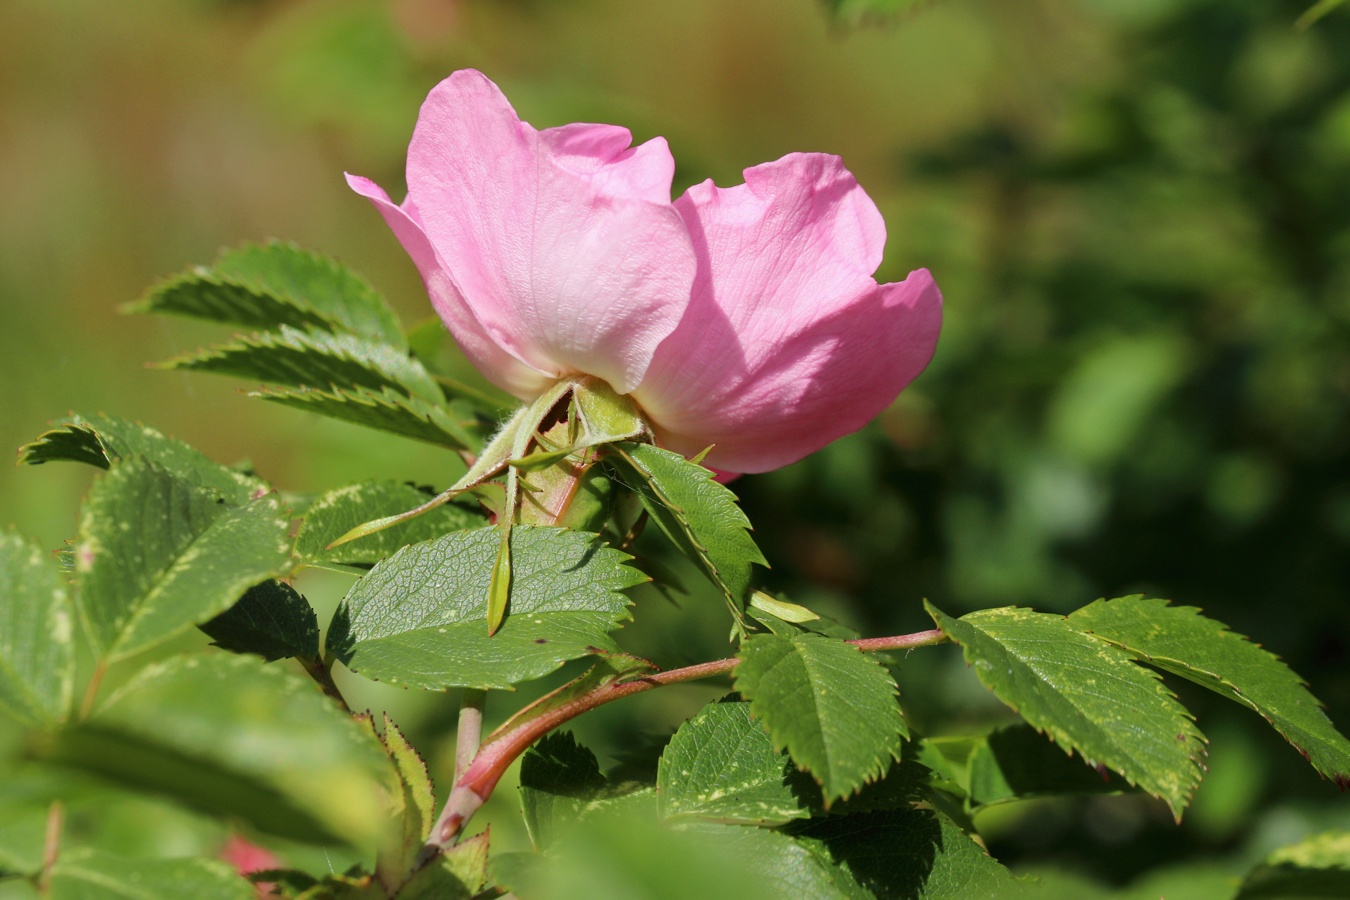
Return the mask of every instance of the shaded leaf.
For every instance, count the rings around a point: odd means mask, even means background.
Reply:
[[[176,314],[250,328],[275,329],[284,326],[345,332],[382,341],[403,350],[407,345],[393,312],[366,281],[336,261],[289,244],[272,242],[262,245],[250,244],[224,252],[209,268],[199,266],[155,284],[141,300],[124,307],[126,312]]]
[[[447,533],[484,524],[483,515],[467,507],[450,503],[437,507],[411,519],[329,549],[328,545],[361,524],[377,519],[405,512],[427,502],[432,496],[404,483],[389,481],[371,481],[347,486],[326,493],[310,506],[296,539],[295,556],[305,562],[371,565],[391,555],[403,546],[435,538]]]
[[[968,762],[967,786],[971,805],[975,806],[1047,795],[1117,793],[1130,791],[1130,786],[1122,779],[1104,768],[1096,771],[1067,756],[1029,725],[1013,725],[998,729],[974,742]]]
[[[130,859],[87,848],[63,851],[51,873],[49,896],[54,900],[154,900],[173,897],[201,900],[251,900],[256,896],[251,883],[222,861],[202,858],[154,859]]]
[[[884,772],[892,759],[899,759],[901,740],[909,735],[896,699],[897,687],[887,670],[849,643],[809,633],[800,633],[789,638],[771,634],[753,635],[742,643],[734,678],[735,688],[750,702],[752,711],[768,730],[776,747],[785,748],[798,765],[810,771],[822,786],[826,804],[855,791]]]
[[[38,546],[11,532],[0,532],[0,707],[28,726],[40,726],[62,720],[69,710],[73,679],[73,611],[55,561]]]
[[[465,840],[444,851],[415,873],[396,895],[397,900],[467,900],[478,895],[486,885],[489,844],[489,832],[485,831]]]
[[[665,818],[694,817],[737,823],[775,825],[811,815],[801,796],[803,780],[787,755],[776,748],[762,725],[753,719],[747,702],[712,702],[679,727],[659,760],[657,781],[660,810]]]
[[[531,842],[536,849],[547,847],[555,836],[576,818],[584,805],[606,786],[606,780],[601,773],[595,754],[577,743],[571,732],[551,732],[538,741],[521,757],[520,788],[522,812]]]
[[[628,616],[628,599],[619,592],[645,580],[641,574],[626,565],[627,555],[597,544],[594,535],[551,528],[519,526],[512,530],[513,568],[509,612],[500,630],[490,638],[485,623],[490,572],[500,544],[500,532],[493,527],[460,531],[405,548],[379,564],[349,591],[336,613],[328,637],[328,649],[349,668],[373,679],[427,688],[461,687],[502,688],[549,673],[571,659],[615,648],[607,634]]]
[[[101,414],[93,417],[72,416],[57,423],[57,427],[41,435],[33,442],[20,448],[20,462],[35,465],[58,460],[80,462],[106,469],[119,460],[135,456],[144,457],[180,479],[218,491],[231,504],[240,505],[269,490],[261,480],[215,462],[183,442],[166,436],[153,428]]]
[[[284,582],[269,580],[252,587],[229,609],[199,627],[214,640],[216,645],[233,653],[254,653],[269,661],[293,657],[318,658],[319,631],[315,612],[305,598]]]
[[[1335,728],[1300,678],[1275,656],[1219,622],[1201,615],[1197,608],[1172,606],[1165,600],[1137,595],[1113,600],[1099,600],[1071,614],[1068,620],[1079,628],[1120,647],[1149,664],[1185,678],[1255,710],[1300,751],[1322,776],[1334,779],[1342,788],[1350,786],[1350,742]]]
[[[1319,834],[1292,845],[1278,849],[1244,878],[1235,900],[1285,900],[1290,897],[1306,900],[1338,900],[1350,895],[1350,831],[1340,830]]]
[[[672,452],[648,444],[625,443],[614,446],[619,452],[610,458],[619,475],[619,479],[637,494],[649,515],[684,554],[694,561],[724,594],[735,617],[740,621],[751,579],[752,566],[767,564],[749,532],[750,524],[731,491],[715,481],[712,472]]]
[[[450,448],[476,450],[483,442],[474,417],[453,405],[449,408],[427,403],[398,391],[386,389],[378,392],[364,389],[266,389],[249,395],[285,406],[394,434]]]
[[[116,692],[91,718],[58,734],[39,750],[40,755],[109,777],[126,786],[161,793],[215,813],[239,816],[264,831],[301,840],[328,841],[338,838],[366,846],[380,840],[389,818],[384,794],[393,777],[386,756],[364,730],[306,678],[286,668],[267,665],[254,656],[214,653],[179,657],[146,668]]]
[[[1067,752],[1077,749],[1091,767],[1101,764],[1122,774],[1130,783],[1165,801],[1178,819],[1200,779],[1199,759],[1204,752],[1203,738],[1186,711],[1153,672],[1138,665],[1128,653],[1081,632],[1063,617],[1014,608],[983,610],[954,620],[927,606],[939,628],[960,646],[982,683],[1034,727],[1045,732]]]
[[[229,608],[250,587],[289,569],[288,519],[276,495],[267,495],[240,507],[230,507],[214,492],[183,480],[144,460],[132,459],[118,464],[95,483],[84,506],[75,552],[79,607],[94,648],[110,658],[122,658],[166,639]]]
[[[236,337],[233,341],[175,357],[161,364],[165,368],[217,373],[292,387],[383,390],[389,388],[404,392],[425,402],[438,404],[443,396],[430,375],[417,360],[398,348],[351,335],[310,332],[284,326],[278,331]]]

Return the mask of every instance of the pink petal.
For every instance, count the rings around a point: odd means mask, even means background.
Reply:
[[[760,472],[786,465],[863,426],[880,411],[926,366],[935,348],[941,317],[941,296],[927,270],[917,270],[901,283],[878,286],[872,277],[884,247],[884,225],[878,211],[837,157],[815,154],[794,154],[745,171],[746,184],[722,190],[709,182],[693,187],[675,204],[687,221],[701,263],[689,308],[679,327],[662,344],[634,396],[653,420],[662,444],[687,455],[716,444],[706,463],[727,472]]]
[[[406,209],[394,204],[383,190],[368,179],[348,174],[346,178],[351,188],[374,204],[418,269],[434,308],[454,337],[459,347],[476,368],[503,389],[522,397],[536,396],[553,380],[549,375],[513,356],[494,341],[474,315],[451,276],[439,260],[409,204],[405,203]]]
[[[675,328],[684,312],[696,262],[682,219],[668,201],[673,164],[663,142],[655,141],[630,149],[628,131],[607,126],[569,126],[540,133],[519,119],[499,89],[478,71],[459,71],[434,88],[423,106],[407,157],[409,193],[427,238],[487,334],[514,357],[555,376],[577,371],[600,377],[624,394],[641,381],[658,344]]]

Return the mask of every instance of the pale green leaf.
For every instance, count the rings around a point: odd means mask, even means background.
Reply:
[[[844,641],[802,632],[790,638],[771,634],[753,635],[742,643],[739,663],[734,671],[736,689],[750,702],[753,714],[765,725],[777,748],[786,748],[794,762],[809,771],[821,785],[826,804],[852,793],[883,774],[892,759],[899,759],[901,742],[908,734],[896,697],[897,688],[889,673],[878,662]]]
[[[658,798],[662,815],[668,818],[692,817],[738,823],[774,825],[809,816],[808,804],[814,787],[808,782],[804,793],[802,779],[787,755],[776,748],[763,726],[752,718],[748,702],[718,702],[709,704],[680,726],[662,754],[657,775]]]
[[[134,456],[144,457],[180,479],[216,490],[231,504],[239,505],[269,490],[263,481],[215,462],[183,442],[166,436],[152,428],[103,414],[92,417],[72,416],[58,422],[56,427],[20,449],[20,462],[38,464],[59,460],[80,462],[106,469],[116,461]]]
[[[410,871],[413,863],[430,833],[436,814],[435,793],[426,763],[420,754],[408,741],[386,713],[384,719],[385,726],[382,743],[397,773],[401,790],[401,833],[381,857],[381,870],[397,872]]]
[[[251,900],[256,896],[251,884],[223,861],[202,858],[146,859],[124,858],[90,848],[64,849],[51,873],[48,895],[52,900],[164,900],[168,898],[191,898],[195,900]]]
[[[319,631],[315,612],[305,598],[284,582],[269,580],[252,587],[229,609],[199,627],[214,640],[216,645],[235,653],[254,653],[269,661],[293,657],[318,658]]]
[[[1350,831],[1339,830],[1319,834],[1275,851],[1245,877],[1235,900],[1339,900],[1350,895]]]
[[[735,617],[740,621],[751,579],[752,566],[767,564],[749,533],[750,523],[740,508],[733,493],[713,479],[712,472],[674,453],[648,444],[624,443],[615,446],[619,452],[611,458],[621,481],[636,493],[650,516],[670,539],[722,590]]]
[[[546,735],[534,744],[521,758],[520,785],[522,813],[531,842],[537,850],[552,844],[554,837],[576,819],[584,805],[606,786],[606,781],[600,771],[597,759],[591,751],[577,743],[571,732],[554,732]]]
[[[486,830],[444,851],[416,872],[395,896],[397,900],[467,900],[480,895],[486,885],[489,850],[489,832]]]
[[[427,403],[438,404],[444,399],[440,389],[419,361],[396,347],[352,335],[304,331],[285,325],[278,331],[236,337],[233,341],[175,357],[161,364],[164,368],[209,372],[256,380],[286,387],[351,390],[361,388],[377,392],[387,388],[404,392]]]
[[[328,650],[353,670],[373,679],[426,688],[463,687],[502,688],[549,673],[568,660],[615,648],[608,634],[628,617],[628,599],[620,592],[645,580],[641,574],[625,564],[627,555],[596,544],[594,535],[551,528],[519,526],[512,530],[513,572],[508,613],[500,631],[489,637],[486,622],[489,577],[500,543],[500,532],[493,527],[460,531],[405,548],[379,564],[350,590],[336,613],[328,637]]]
[[[481,525],[485,522],[482,514],[465,506],[449,503],[387,528],[329,549],[328,545],[361,524],[412,509],[428,501],[431,496],[407,484],[390,481],[371,481],[347,486],[326,493],[310,506],[296,539],[295,556],[304,562],[370,565],[390,556],[403,546],[435,538],[450,532]]]
[[[267,495],[240,507],[229,507],[214,491],[189,483],[150,463],[135,458],[116,465],[94,485],[84,507],[74,553],[80,611],[92,642],[100,654],[116,659],[137,652],[219,614],[236,602],[249,587],[284,573],[290,566],[287,516],[275,495]]]
[[[1256,711],[1303,754],[1320,774],[1337,782],[1342,787],[1350,786],[1350,742],[1336,730],[1302,680],[1277,657],[1217,621],[1203,616],[1197,608],[1172,606],[1165,600],[1135,596],[1106,601],[1101,599],[1069,616],[1070,623],[1135,655],[1140,660],[1194,682]]]
[[[252,397],[346,422],[450,448],[475,450],[481,446],[483,437],[476,418],[461,405],[451,404],[447,407],[423,402],[400,391],[332,388],[328,389],[307,388],[291,389],[270,388],[250,393]]]
[[[1123,775],[1127,781],[1164,800],[1178,819],[1199,781],[1204,739],[1188,714],[1155,673],[1138,665],[1128,653],[1076,629],[1065,617],[1012,608],[983,610],[955,620],[928,606],[938,627],[961,647],[982,683],[1034,727],[1045,732],[1067,752],[1078,751],[1090,766],[1102,765]]]
[[[386,798],[393,776],[388,759],[375,740],[308,679],[287,667],[269,666],[254,656],[212,653],[174,658],[147,668],[122,687],[88,719],[62,733],[39,753],[68,765],[99,773],[124,785],[163,794],[216,813],[238,816],[267,832],[305,840],[343,839],[361,845],[375,844],[393,824]]]
[[[73,676],[73,611],[54,558],[15,533],[0,532],[0,707],[27,725],[41,726],[62,720],[69,710]]]

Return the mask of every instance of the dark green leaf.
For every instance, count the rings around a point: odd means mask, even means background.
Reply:
[[[195,900],[251,900],[256,896],[251,884],[223,861],[198,858],[158,859],[131,859],[118,857],[98,850],[84,848],[63,851],[51,874],[49,896],[54,900],[159,900],[163,898],[191,898]]]
[[[486,884],[489,843],[489,833],[485,831],[461,842],[443,852],[415,873],[396,895],[396,900],[467,900],[480,894]]]
[[[304,562],[372,565],[389,556],[404,546],[432,539],[450,532],[483,525],[483,515],[464,506],[448,503],[409,520],[329,549],[328,545],[359,525],[377,519],[405,512],[426,503],[432,496],[406,484],[390,481],[371,481],[339,488],[324,495],[310,506],[296,540],[295,555]]]
[[[1122,774],[1132,784],[1166,801],[1178,819],[1199,781],[1203,738],[1185,709],[1168,692],[1156,674],[1136,664],[1130,655],[1113,646],[1079,631],[1064,617],[1015,608],[984,610],[954,620],[928,606],[939,628],[961,647],[981,682],[1037,729],[1045,732],[1067,752],[1078,750],[1090,766],[1103,765]]]
[[[1332,778],[1343,788],[1350,785],[1350,742],[1337,731],[1299,677],[1278,658],[1217,621],[1204,617],[1197,608],[1172,606],[1165,600],[1135,596],[1107,601],[1101,599],[1069,616],[1070,623],[1135,655],[1140,660],[1194,682],[1255,710],[1300,751],[1324,777]]]
[[[290,387],[351,390],[361,388],[377,392],[387,388],[401,391],[430,404],[439,404],[444,397],[432,378],[417,360],[398,348],[351,335],[310,332],[284,326],[278,331],[237,337],[234,341],[176,357],[161,364],[166,368],[218,373]]]
[[[332,259],[286,244],[274,242],[263,245],[248,245],[223,253],[211,267],[197,267],[154,285],[144,298],[125,308],[132,313],[171,313],[250,328],[275,329],[282,326],[333,331],[343,331],[405,349],[406,343],[393,312],[366,281]]]
[[[306,599],[285,582],[269,580],[250,588],[232,607],[199,627],[222,648],[235,653],[255,653],[270,661],[292,657],[318,658],[319,631],[316,614]]]
[[[512,530],[513,574],[508,615],[500,630],[490,638],[485,624],[490,571],[500,545],[500,531],[492,527],[460,531],[405,548],[378,565],[351,589],[335,615],[327,646],[348,667],[373,679],[427,688],[459,687],[502,688],[549,673],[568,660],[615,648],[607,634],[628,616],[628,599],[619,592],[644,580],[640,573],[624,564],[629,557],[615,550],[596,545],[594,535],[551,528],[519,526]]]
[[[521,805],[527,831],[535,848],[540,850],[552,843],[553,838],[575,819],[584,805],[606,786],[606,781],[600,771],[597,759],[591,751],[577,743],[570,732],[552,732],[539,740],[522,756],[520,772]]]
[[[1339,900],[1350,895],[1350,831],[1340,830],[1320,834],[1275,851],[1243,880],[1236,900]]]
[[[378,392],[361,389],[346,390],[342,389],[266,389],[249,395],[285,406],[422,441],[456,449],[477,450],[483,443],[477,420],[470,414],[452,404],[450,409],[427,403],[398,391],[388,389]]]
[[[191,484],[146,461],[133,459],[117,464],[95,484],[84,506],[75,552],[79,607],[96,650],[111,658],[122,658],[166,639],[229,608],[250,586],[284,573],[290,566],[287,518],[276,495],[267,495],[241,507],[228,507],[216,492]]]
[[[1024,886],[950,820],[933,810],[911,808],[814,819],[790,829],[800,843],[833,869],[834,882],[840,895],[854,898],[913,898],[963,900],[1003,900],[1026,895]]]
[[[995,730],[975,743],[970,754],[967,786],[971,805],[975,806],[1047,795],[1113,793],[1128,791],[1130,785],[1103,767],[1096,771],[1071,759],[1029,725],[1014,725]]]
[[[38,464],[60,460],[81,462],[105,469],[118,460],[135,456],[142,456],[179,478],[220,492],[230,504],[241,505],[269,490],[261,480],[214,462],[182,441],[167,437],[153,428],[101,414],[90,419],[76,415],[59,422],[58,426],[20,449],[20,462]]]
[[[810,815],[803,798],[803,779],[784,752],[776,750],[765,728],[751,717],[749,702],[718,702],[709,704],[679,727],[664,751],[658,767],[658,799],[663,817],[694,817],[737,823],[775,825]],[[808,781],[807,799],[815,788]]]
[[[14,533],[0,532],[0,708],[31,727],[44,725],[63,720],[70,706],[73,674],[73,611],[55,561],[45,551]]]
[[[381,870],[399,873],[410,871],[413,863],[430,833],[436,814],[434,788],[424,759],[408,741],[386,713],[384,719],[385,726],[382,743],[398,775],[401,788],[401,832],[399,837],[381,857]]]
[[[374,740],[311,681],[286,668],[267,665],[254,656],[213,653],[180,657],[147,668],[124,686],[88,720],[61,733],[39,754],[97,773],[131,787],[162,793],[210,811],[241,817],[267,832],[305,840],[345,839],[364,846],[380,839],[390,821],[385,794],[393,780],[388,759]]]
[[[743,642],[734,674],[736,688],[751,704],[751,710],[767,728],[776,747],[785,748],[797,764],[811,772],[823,788],[826,804],[853,792],[883,774],[892,759],[899,759],[901,741],[908,735],[897,700],[895,683],[885,668],[850,644],[808,632],[788,638],[772,634],[754,635]]]
[[[662,530],[723,592],[738,622],[745,604],[753,565],[768,565],[749,534],[750,525],[732,492],[714,480],[712,472],[673,453],[648,444],[624,443],[615,446],[619,453],[611,458],[623,482],[638,494],[645,509]]]

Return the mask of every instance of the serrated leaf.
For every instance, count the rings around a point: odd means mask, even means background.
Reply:
[[[237,816],[270,833],[312,841],[344,840],[367,846],[381,839],[390,818],[384,795],[393,779],[388,760],[375,741],[311,681],[287,668],[267,665],[255,657],[212,652],[175,658],[146,668],[121,688],[87,720],[58,734],[52,743],[38,748],[39,755],[111,778],[125,786],[164,794],[213,812]]]
[[[994,731],[974,743],[969,757],[966,782],[971,807],[1042,796],[1128,792],[1130,785],[1103,767],[1097,772],[1068,757],[1029,725],[1012,725]]]
[[[500,630],[490,638],[485,625],[490,571],[500,545],[500,532],[493,527],[460,531],[405,548],[382,562],[351,589],[336,612],[328,637],[328,650],[353,671],[378,680],[426,688],[462,687],[502,688],[552,672],[567,660],[615,648],[607,634],[628,616],[628,599],[619,592],[643,581],[643,575],[625,564],[627,555],[596,544],[595,535],[558,529],[519,525],[512,530],[513,574],[508,614]]]
[[[45,895],[55,900],[155,900],[172,897],[200,900],[251,900],[256,896],[251,884],[223,861],[200,858],[152,859],[124,858],[90,848],[64,850],[51,872],[49,888]]]
[[[468,900],[479,895],[486,885],[490,833],[486,830],[440,853],[430,862],[414,873],[407,883],[395,894],[396,900]]]
[[[100,654],[116,660],[160,642],[229,608],[250,586],[284,573],[290,566],[287,518],[276,495],[268,495],[238,508],[225,504],[217,493],[181,479],[140,458],[120,462],[96,482],[84,506],[75,552],[79,608],[92,643]]]
[[[940,629],[960,646],[981,682],[1034,727],[1046,733],[1067,752],[1077,750],[1091,767],[1102,764],[1166,803],[1178,819],[1200,779],[1199,759],[1204,753],[1203,738],[1186,710],[1164,686],[1157,674],[1138,665],[1128,653],[1076,629],[1066,618],[1017,608],[983,610],[953,620],[930,605],[926,606]]]
[[[73,679],[73,611],[55,561],[36,545],[11,532],[0,532],[0,708],[27,725],[39,727],[63,720],[69,709]]]
[[[278,331],[236,337],[233,341],[175,357],[161,364],[165,368],[218,373],[296,388],[398,390],[432,404],[442,402],[443,394],[418,360],[398,348],[352,335],[304,331],[283,325]]]
[[[378,392],[362,389],[310,389],[267,389],[249,393],[252,397],[346,422],[450,448],[476,450],[483,443],[475,419],[452,405],[448,408],[427,403],[398,391],[386,389]]]
[[[246,245],[223,253],[211,267],[196,267],[154,285],[142,299],[125,307],[126,312],[176,314],[250,328],[274,329],[283,326],[345,332],[385,342],[402,350],[407,346],[393,311],[364,279],[334,260],[288,244],[273,242],[262,245]]]
[[[667,536],[722,590],[736,619],[740,621],[751,579],[752,566],[767,564],[749,532],[750,524],[732,492],[714,480],[712,472],[672,452],[648,444],[625,443],[614,446],[619,453],[611,458],[623,482],[638,495],[644,508]]]
[[[372,565],[391,555],[404,546],[438,537],[449,532],[482,525],[483,515],[474,510],[453,503],[442,505],[419,516],[329,549],[328,545],[363,523],[404,512],[425,503],[431,496],[407,484],[391,481],[369,481],[329,491],[310,506],[296,539],[295,556],[305,562],[363,565]]]
[[[266,484],[258,479],[215,462],[183,442],[166,436],[151,427],[101,414],[93,417],[72,416],[57,423],[57,427],[41,435],[33,442],[20,448],[20,462],[34,465],[55,461],[75,461],[106,469],[119,460],[135,456],[144,457],[180,479],[219,491],[229,503],[239,505],[268,491]]]
[[[269,580],[250,588],[236,603],[224,612],[200,626],[201,630],[214,639],[216,646],[235,653],[254,653],[269,661],[293,657],[318,658],[319,631],[315,612],[305,598],[284,582]]]
[[[795,763],[811,772],[822,787],[826,804],[853,792],[883,774],[892,759],[899,759],[901,741],[909,735],[896,699],[897,689],[889,673],[877,662],[846,642],[803,632],[789,638],[771,634],[755,635],[743,641],[734,673],[735,689],[751,702],[751,710],[769,731],[775,747],[786,748]]]
[[[833,870],[833,883],[842,896],[853,898],[924,898],[928,900],[1001,900],[1030,895],[1025,886],[945,816],[933,810],[911,808],[821,818],[790,827],[789,833]]]
[[[735,823],[776,825],[811,815],[802,796],[802,778],[787,755],[776,748],[763,726],[752,718],[748,702],[715,702],[707,705],[679,727],[662,754],[658,767],[657,783],[660,812],[666,818],[692,817]]]
[[[520,772],[520,790],[522,811],[528,835],[535,849],[547,847],[556,835],[577,817],[584,805],[606,786],[606,780],[600,772],[598,761],[592,752],[578,743],[570,732],[551,732],[535,743],[522,757]]]
[[[384,719],[385,726],[382,743],[397,773],[401,790],[401,832],[398,839],[382,856],[380,870],[399,874],[410,870],[429,834],[436,815],[434,788],[425,762],[418,752],[408,741],[386,713]]]
[[[1278,849],[1244,878],[1235,900],[1286,900],[1291,897],[1306,900],[1338,900],[1350,894],[1350,831],[1338,830],[1315,835],[1298,843]]]
[[[1304,755],[1320,774],[1331,779],[1343,788],[1350,786],[1350,742],[1336,730],[1300,677],[1275,656],[1218,621],[1203,616],[1197,608],[1172,606],[1165,600],[1138,595],[1112,600],[1099,600],[1070,615],[1069,622],[1125,650],[1144,662],[1190,680],[1256,711]]]

